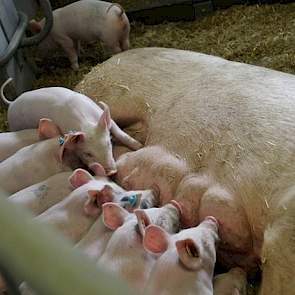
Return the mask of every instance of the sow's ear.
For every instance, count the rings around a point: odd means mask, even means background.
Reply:
[[[39,120],[38,131],[37,130],[40,139],[47,139],[56,137],[60,135],[62,135],[62,133],[59,127],[50,119],[46,118],[43,118]]]
[[[83,169],[79,168],[80,169],[76,169],[69,177],[69,181],[70,183],[75,189],[85,184],[94,179],[92,175],[87,171]]]
[[[100,190],[89,190],[88,193],[88,199],[85,203],[84,206],[84,210],[86,214],[90,216],[97,217],[100,215],[102,206],[105,203],[114,201],[113,200],[113,190],[111,186],[107,185],[106,185]]]
[[[143,239],[143,247],[147,250],[151,252],[156,254],[160,254],[166,251],[168,247],[169,243],[169,237],[165,230],[158,226],[154,224],[150,225],[145,229],[145,233]]]
[[[103,211],[103,221],[106,227],[107,227],[112,230],[115,230],[123,224],[130,213],[126,210],[116,203],[106,203],[102,205]]]

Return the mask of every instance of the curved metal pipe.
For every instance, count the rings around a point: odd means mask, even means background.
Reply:
[[[49,1],[50,0],[39,0],[40,4],[41,7],[44,12],[45,20],[45,24],[41,32],[31,37],[27,37],[22,40],[21,47],[36,45],[40,43],[48,34],[52,28],[53,24],[53,17],[51,5]]]
[[[19,19],[19,23],[17,28],[15,32],[6,49],[4,54],[0,56],[0,68],[4,65],[9,62],[9,61],[15,53],[19,46],[21,42],[25,32],[28,23],[28,19],[26,15],[22,12],[18,12]]]

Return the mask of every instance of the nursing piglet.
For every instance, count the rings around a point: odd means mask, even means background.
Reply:
[[[79,132],[68,134],[63,138],[55,137],[25,147],[18,151],[12,156],[0,163],[0,187],[6,192],[11,194],[31,185],[42,181],[55,174],[65,171],[69,171],[80,166],[81,162],[73,152],[75,149],[79,141],[83,141],[83,133]],[[59,130],[52,130],[51,127],[45,128],[42,130],[46,133],[49,129],[50,136],[55,136],[59,135]]]
[[[97,0],[82,0],[68,5],[53,11],[53,26],[51,31],[47,37],[43,40],[39,46],[41,53],[46,53],[51,49],[55,49],[58,45],[65,51],[71,63],[71,67],[75,70],[79,69],[78,58],[80,46],[80,41],[90,42],[100,40],[113,55],[129,48],[129,35],[130,27],[128,19],[123,9],[120,5]],[[46,20],[42,19],[40,22],[32,21],[30,23],[31,30],[34,32],[40,32],[44,26]]]
[[[114,231],[101,258],[98,261],[97,265],[103,269],[110,272],[111,274],[116,275],[123,279],[132,287],[141,290],[149,277],[152,268],[155,262],[156,257],[146,252],[142,245],[143,236],[138,226],[138,222],[135,214],[131,214],[121,207],[113,203],[105,203],[103,206],[103,219],[104,223],[109,229]]]
[[[16,204],[18,204],[30,210],[34,215],[38,215],[52,206],[62,200],[72,192],[73,188],[68,180],[72,172],[63,172],[52,176],[45,180],[41,182],[25,188],[10,196],[8,200]]]
[[[115,176],[116,181],[123,187],[126,189],[132,189],[136,190],[141,189],[149,189],[151,188],[159,190],[159,196],[158,205],[163,205],[173,199],[178,185],[183,177],[189,172],[189,168],[186,162],[178,158],[174,155],[170,153],[164,148],[160,146],[148,146],[134,152],[125,153],[119,157],[116,163],[117,165],[117,173]]]
[[[0,162],[6,159],[22,148],[37,142],[43,139],[47,139],[50,134],[45,134],[42,130],[46,124],[50,125],[57,130],[60,128],[50,120],[45,118],[40,120],[38,129],[28,129],[22,130],[15,132],[6,132],[0,133]]]
[[[91,227],[87,233],[75,246],[82,251],[85,255],[94,260],[97,260],[103,253],[107,244],[113,233],[113,228],[109,229],[104,223],[102,214],[95,222]],[[151,197],[148,195],[153,195],[153,191],[149,190],[144,191],[129,191],[124,194],[124,197],[121,198],[119,203],[122,208],[128,209],[128,212],[131,212],[139,206],[141,201],[147,197]],[[125,212],[125,209],[122,209],[121,211]],[[120,208],[118,210],[120,213]]]
[[[36,217],[35,220],[49,224],[55,227],[65,236],[75,243],[78,242],[89,229],[96,219],[100,216],[102,204],[109,202],[118,202],[129,194],[115,183],[106,178],[104,170],[101,170],[101,176],[98,171],[95,178],[86,171],[82,169],[76,169],[70,177],[69,180],[73,187],[76,188],[72,193],[63,200]],[[133,205],[137,207],[139,202],[135,202]]]
[[[236,267],[231,269],[226,273],[220,274],[215,276],[213,281],[214,291],[214,295],[247,295],[247,275],[246,273],[243,269]]]
[[[63,133],[67,133],[71,130],[80,131],[84,132],[83,141],[77,142],[76,153],[86,165],[96,162],[102,164],[108,174],[112,174],[116,170],[115,163],[113,158],[110,132],[122,143],[135,150],[142,146],[139,142],[135,140],[119,128],[111,118],[109,109],[107,105],[101,102],[100,104],[101,108],[89,98],[81,94],[66,88],[60,87],[50,87],[26,92],[22,94],[14,101],[10,103],[5,97],[1,97],[9,106],[7,115],[10,129],[14,131],[26,128],[36,128],[40,118],[46,117],[52,119],[61,129]],[[3,83],[4,87],[10,81]]]
[[[212,284],[215,263],[216,259],[216,246],[218,239],[218,224],[215,218],[211,217],[207,217],[199,226],[184,230],[174,235],[170,235],[161,228],[152,224],[146,228],[143,243],[144,247],[150,252],[156,254],[161,254],[156,263],[146,286],[145,294],[154,295],[180,295],[213,295],[213,282]]]

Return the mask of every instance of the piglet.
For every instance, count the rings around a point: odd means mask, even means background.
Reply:
[[[67,133],[72,130],[84,132],[83,141],[79,141],[75,152],[86,165],[96,162],[101,164],[109,175],[115,172],[116,168],[112,152],[112,147],[110,135],[110,131],[119,141],[135,150],[141,147],[142,145],[119,128],[111,118],[109,109],[107,105],[101,102],[100,103],[101,108],[89,98],[81,94],[66,88],[60,87],[48,87],[26,92],[20,95],[14,102],[9,102],[3,95],[2,98],[9,106],[8,113],[8,118],[9,126],[12,131],[19,130],[26,128],[36,128],[40,118],[46,117],[52,119],[61,129],[63,133]],[[2,85],[2,89],[10,81],[8,80]]]
[[[37,142],[40,140],[45,139],[52,137],[48,132],[44,132],[44,128],[46,128],[46,125],[52,125],[52,130],[59,130],[59,127],[49,119],[44,118],[39,120],[39,124],[38,129],[28,129],[22,130],[15,132],[8,132],[0,133],[0,162],[6,159],[22,148]]]
[[[69,171],[81,165],[81,163],[77,157],[73,152],[80,141],[83,141],[84,134],[80,132],[77,132],[68,134],[64,137],[54,137],[50,139],[39,142],[23,148],[18,151],[12,156],[0,163],[0,187],[8,193],[12,194],[26,187],[44,180],[53,175],[65,171]],[[55,136],[59,134],[59,130],[50,130],[50,136]],[[44,132],[47,132],[48,128],[44,128]]]
[[[129,194],[115,183],[109,180],[106,176],[104,170],[101,170],[101,175],[97,170],[94,178],[87,170],[80,169],[76,169],[70,177],[69,180],[75,190],[63,200],[36,217],[35,220],[51,225],[58,229],[64,235],[75,243],[77,243],[90,228],[93,223],[101,215],[101,207],[106,202],[118,202]],[[139,205],[139,201],[132,204],[136,207]]]
[[[73,69],[79,70],[78,58],[80,47],[80,41],[90,42],[100,40],[113,55],[129,48],[129,35],[130,27],[128,19],[122,7],[118,4],[110,4],[112,3],[96,0],[82,0],[68,5],[53,11],[53,26],[51,31],[39,46],[42,55],[47,54],[48,50],[54,49],[59,46],[64,50],[67,55]],[[45,21],[43,18],[39,23],[34,20],[30,21],[30,28],[32,32],[40,32],[44,25]]]
[[[213,281],[214,291],[214,295],[247,295],[247,276],[246,272],[242,269],[238,267],[236,267],[231,269],[226,273],[220,274],[215,276]]]
[[[114,231],[101,258],[99,259],[97,264],[98,266],[114,275],[118,276],[123,279],[132,287],[141,290],[149,277],[152,268],[155,262],[155,257],[145,251],[142,245],[142,240],[143,238],[142,233],[138,226],[136,215],[129,213],[123,208],[113,203],[105,203],[103,206],[103,222],[110,230]]]
[[[218,223],[214,217],[207,217],[200,225],[194,228],[183,230],[177,234],[171,235],[166,232],[161,228],[155,225],[151,225],[146,228],[143,243],[146,250],[155,254],[161,255],[158,259],[152,271],[146,287],[145,294],[156,295],[161,295],[165,294],[174,295],[185,294],[204,295],[213,295],[213,276],[216,259],[216,246],[218,239]]]
[[[110,229],[105,225],[103,219],[102,214],[95,222],[91,227],[85,236],[77,243],[76,247],[82,251],[85,255],[94,260],[97,260],[101,256],[104,251],[108,241],[111,237],[114,228]],[[124,208],[121,211],[119,207],[118,212],[127,212],[131,212],[138,208],[140,204],[142,199],[143,199],[151,194],[154,194],[154,192],[150,190],[144,191],[131,191],[125,192],[123,197],[120,199],[119,203],[120,207]]]
[[[30,210],[34,215],[38,215],[63,199],[72,192],[73,188],[68,180],[72,172],[63,172],[56,174],[41,182],[30,186],[25,188],[14,194],[9,197],[8,200],[16,204],[18,204]]]
[[[136,190],[143,189],[157,189],[159,192],[159,196],[158,205],[164,205],[173,199],[178,185],[184,176],[189,173],[189,168],[186,162],[180,159],[166,150],[166,149],[160,146],[148,146],[134,152],[125,153],[119,157],[116,163],[117,165],[117,173],[115,176],[116,181],[123,187],[128,190],[132,189]]]

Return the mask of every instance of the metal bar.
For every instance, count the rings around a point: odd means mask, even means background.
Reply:
[[[24,35],[28,21],[28,19],[26,15],[24,13],[20,12],[19,13],[19,23],[17,28],[11,40],[10,41],[5,53],[1,56],[0,57],[0,67],[8,63],[9,61],[15,53],[19,46]]]
[[[130,295],[134,294],[125,284],[117,279],[112,277],[96,267],[95,262],[89,260],[76,249],[60,235],[48,226],[40,224],[33,220],[32,215],[19,206],[6,200],[3,192],[0,192],[0,230],[1,234],[0,253],[0,261],[4,268],[18,280],[25,280],[35,290],[37,294],[48,295],[66,295],[70,294],[81,295],[96,295],[100,294],[111,295]]]
[[[30,46],[39,44],[48,34],[52,28],[53,24],[53,17],[51,5],[49,1],[47,0],[38,0],[40,1],[40,5],[43,11],[44,11],[45,19],[45,24],[43,28],[40,33],[31,37],[25,38],[22,41],[21,46]]]

